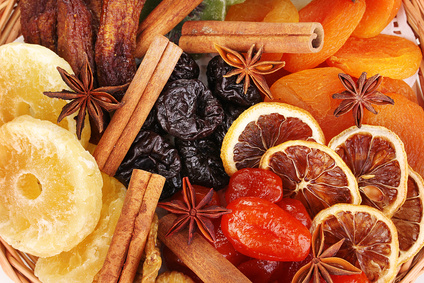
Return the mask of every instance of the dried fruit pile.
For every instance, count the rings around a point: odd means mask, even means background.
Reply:
[[[163,242],[162,256],[169,271],[158,278],[178,277],[199,282],[391,282],[424,246],[424,152],[424,112],[414,91],[402,80],[416,73],[422,60],[421,50],[414,43],[400,37],[379,34],[397,13],[402,1],[348,0],[313,0],[299,10],[290,0],[228,0],[163,0],[159,5],[153,1],[105,1],[100,7],[96,1],[58,2],[56,6],[47,0],[45,9],[31,0],[21,0],[24,41],[37,44],[10,44],[0,47],[1,66],[0,83],[0,133],[1,145],[0,184],[5,193],[0,198],[0,236],[15,248],[41,257],[35,265],[35,273],[42,282],[94,281],[104,282],[133,281],[140,271],[143,280],[155,280],[162,264],[156,236]],[[305,35],[310,52],[279,52],[271,42],[281,43],[281,35],[267,35],[259,23],[276,23],[269,28],[295,30],[307,22],[316,23],[324,32],[323,46],[317,46],[321,33],[290,34],[286,40],[300,50]],[[209,57],[189,54],[211,42],[218,54],[203,67],[197,64]],[[187,53],[158,33],[167,34],[171,40],[186,39]],[[193,39],[196,23],[212,31]],[[154,213],[170,211],[156,224]],[[129,23],[123,27],[115,23],[122,19]],[[240,36],[235,29],[254,34]],[[228,23],[202,21],[213,18]],[[139,66],[134,62],[144,56]]]

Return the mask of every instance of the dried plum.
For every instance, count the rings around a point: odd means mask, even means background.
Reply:
[[[199,65],[196,62],[190,55],[184,52],[183,52],[174,69],[168,81],[170,82],[173,81],[181,79],[198,79],[200,71]]]
[[[208,64],[206,72],[208,81],[208,86],[214,95],[224,101],[228,101],[242,106],[248,107],[253,105],[262,101],[262,97],[258,89],[252,83],[249,87],[245,95],[243,88],[243,83],[236,83],[237,76],[227,77],[222,77],[234,68],[230,66],[218,55],[211,59]]]
[[[217,127],[213,134],[213,137],[218,144],[220,147],[221,145],[225,135],[232,124],[238,117],[241,113],[247,109],[247,107],[245,107],[237,105],[230,103],[225,103],[227,104],[223,104],[224,114],[224,118],[223,122]]]
[[[157,117],[162,128],[170,134],[180,139],[187,140],[193,140],[206,137],[213,133],[217,126],[222,123],[224,115],[223,109],[217,98],[214,97],[210,91],[200,80],[194,80],[181,79],[167,84],[156,102]]]
[[[182,176],[188,176],[192,184],[201,185],[207,187],[211,187],[218,190],[223,188],[229,183],[229,177],[226,173],[223,166],[222,161],[220,158],[220,147],[213,141],[209,139],[201,139],[193,141],[176,140],[176,145],[181,157],[182,165]]]
[[[181,168],[181,161],[177,149],[162,137],[155,132],[141,130],[137,136],[125,157],[123,161],[120,165],[115,176],[119,180],[124,184],[128,186],[133,169],[141,169],[164,176],[166,178],[166,182],[160,199],[168,198],[182,187],[180,174]]]

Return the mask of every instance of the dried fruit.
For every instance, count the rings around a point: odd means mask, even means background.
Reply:
[[[380,74],[380,75],[396,79],[405,79],[415,74],[419,68],[422,58],[422,54],[420,49],[415,43],[404,38],[392,35],[385,35],[381,34],[371,38],[362,38],[350,37],[342,47],[326,61],[329,66],[337,67],[341,69],[346,73],[354,77],[359,77],[363,71],[371,75]]]
[[[43,121],[24,114],[0,127],[0,179],[1,187],[0,202],[2,206],[0,218],[0,234],[3,239],[15,248],[36,256],[46,257],[56,255],[63,251],[68,251],[74,247],[93,231],[99,219],[102,203],[102,177],[95,160],[81,145],[72,133],[48,121]]]
[[[359,204],[361,200],[355,177],[342,159],[333,150],[326,146],[310,141],[295,140],[285,142],[267,150],[261,160],[259,167],[264,169],[271,170],[283,179],[283,193],[285,197],[290,197],[300,200],[305,207],[312,218],[320,211],[332,205],[339,203],[346,203]]]
[[[221,149],[221,157],[226,172],[230,176],[242,168],[254,168],[259,166],[259,162],[263,154],[270,148],[289,140],[311,140],[324,143],[325,139],[321,130],[318,124],[309,113],[301,109],[287,104],[274,102],[262,102],[251,107],[241,114],[231,126],[224,139]],[[279,131],[274,130],[279,128]]]
[[[397,274],[397,263],[399,251],[399,246],[396,228],[391,220],[378,210],[365,205],[337,204],[320,212],[313,220],[311,231],[315,231],[320,226],[322,226],[325,242],[323,247],[328,247],[344,239],[344,243],[336,256],[346,260],[362,270],[367,276],[370,281],[380,283],[387,282],[391,282]]]
[[[174,81],[180,79],[198,79],[200,71],[199,65],[196,62],[188,53],[184,52],[183,52],[180,57],[173,71],[170,76],[169,81],[168,79],[169,82]]]
[[[310,216],[302,202],[296,199],[292,198],[285,197],[280,201],[276,203],[276,204],[287,212],[289,213],[302,223],[303,225],[309,229],[311,227],[312,221]]]
[[[313,0],[306,6],[299,11],[299,22],[320,22],[323,27],[325,35],[325,40],[322,49],[318,53],[302,54],[284,54],[282,60],[286,62],[285,69],[293,73],[298,71],[312,68],[317,66],[339,50],[349,37],[360,21],[365,11],[365,0],[348,1],[344,0],[335,0],[331,1],[325,0]]]
[[[362,199],[362,204],[368,205],[382,211],[385,214],[390,217],[405,201],[407,190],[408,166],[406,154],[403,143],[396,134],[386,128],[378,126],[363,125],[360,129],[356,127],[352,127],[335,136],[327,145],[339,154],[343,160],[352,171],[357,180]]]
[[[311,236],[309,230],[293,217],[275,204],[263,199],[256,197],[241,197],[232,202],[227,206],[232,212],[223,216],[221,222],[222,231],[238,252],[258,259],[282,261],[303,260],[309,253],[311,242]]]
[[[172,135],[180,139],[187,140],[193,140],[206,137],[213,133],[217,126],[222,123],[224,115],[222,107],[220,103],[204,85],[200,80],[191,80],[181,79],[167,84],[156,102],[157,117],[163,129]]]

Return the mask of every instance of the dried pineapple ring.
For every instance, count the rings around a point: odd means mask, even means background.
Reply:
[[[15,248],[33,255],[43,257],[51,256],[71,249],[93,231],[99,219],[102,205],[102,177],[94,158],[83,148],[72,133],[48,121],[41,121],[25,114],[0,127],[0,236]]]

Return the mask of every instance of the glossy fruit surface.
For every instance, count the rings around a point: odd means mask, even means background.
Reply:
[[[223,216],[221,222],[223,233],[237,250],[245,255],[259,259],[269,260],[284,261],[302,260],[308,255],[311,243],[311,235],[308,229],[292,216],[276,205],[268,201],[255,197],[242,197],[234,201],[227,206],[233,212]]]
[[[279,278],[281,273],[283,272],[284,262],[278,261],[272,261],[253,259],[244,262],[236,267],[253,283],[261,283],[272,282],[277,278]]]
[[[281,201],[277,202],[276,204],[289,213],[302,223],[303,225],[309,229],[311,227],[312,221],[305,207],[302,203],[302,202],[296,199],[290,198],[282,198]]]
[[[226,197],[226,202],[229,203],[240,197],[249,196],[254,196],[262,198],[274,203],[280,201],[283,196],[283,192],[282,181],[280,177],[271,171],[258,168],[245,168],[238,171],[231,176],[225,195]]]

